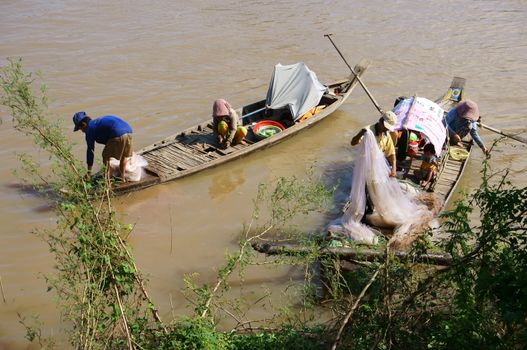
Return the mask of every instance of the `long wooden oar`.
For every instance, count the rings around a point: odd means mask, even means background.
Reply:
[[[483,128],[488,130],[499,134],[504,136],[515,140],[522,143],[527,144],[527,139],[524,138],[516,135],[512,135],[504,132],[500,130],[487,125],[482,123],[479,123],[479,125]]]
[[[328,38],[339,54],[350,70],[355,77],[358,81],[370,99],[377,109],[381,114],[384,113],[383,109],[381,108],[372,95],[361,79],[354,70],[349,64],[339,49],[331,38],[332,34],[324,34],[324,36]]]

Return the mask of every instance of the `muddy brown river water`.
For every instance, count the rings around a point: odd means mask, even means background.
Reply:
[[[83,109],[93,116],[114,114],[128,121],[134,129],[134,145],[137,149],[209,117],[213,99],[224,98],[236,106],[264,97],[274,64],[303,61],[326,83],[348,75],[347,68],[323,34],[334,33],[335,40],[352,65],[365,58],[373,62],[363,79],[381,105],[390,107],[396,96],[416,94],[435,99],[447,89],[453,76],[465,76],[467,97],[477,101],[488,125],[515,133],[527,131],[527,3],[523,1],[311,1],[121,1],[0,0],[0,57],[4,66],[6,57],[23,57],[26,70],[41,71],[48,88],[52,111],[65,121],[64,132],[78,143],[74,153],[83,158],[85,150],[82,135],[71,133],[71,115]],[[115,204],[124,221],[136,225],[130,240],[139,266],[149,277],[151,294],[165,316],[190,312],[180,290],[184,273],[199,272],[204,280],[211,280],[227,249],[234,249],[243,224],[249,220],[258,184],[279,176],[302,175],[311,167],[329,181],[349,181],[350,138],[360,127],[376,119],[376,111],[359,86],[348,101],[328,120],[273,148],[196,175],[117,199]],[[18,323],[17,312],[26,316],[39,315],[46,336],[60,333],[61,321],[51,293],[47,293],[43,275],[53,271],[53,260],[45,244],[30,233],[33,229],[51,227],[56,219],[42,198],[21,187],[11,170],[19,165],[14,153],[28,152],[45,160],[26,137],[15,132],[5,108],[0,113],[0,161],[0,274],[6,302],[0,299],[0,349],[27,349],[23,329]],[[507,140],[492,154],[492,164],[497,168],[511,167],[513,182],[523,186],[527,184],[525,146]],[[248,273],[246,282],[250,288],[276,290],[300,274],[292,268]],[[466,190],[478,186],[482,154],[476,149],[460,186]],[[482,137],[489,145],[496,135],[482,130]],[[322,225],[321,218],[312,218],[308,225]]]

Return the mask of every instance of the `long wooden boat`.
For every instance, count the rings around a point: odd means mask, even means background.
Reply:
[[[244,156],[255,151],[269,147],[285,140],[310,127],[331,115],[344,103],[358,83],[358,79],[351,75],[349,78],[328,84],[327,91],[322,97],[313,115],[305,117],[295,122],[288,118],[284,110],[270,110],[265,108],[265,99],[246,105],[236,110],[245,126],[249,129],[246,138],[246,144],[239,144],[222,150],[213,133],[211,119],[207,120],[185,130],[176,133],[162,140],[141,149],[137,153],[143,156],[148,162],[146,169],[146,175],[138,182],[117,183],[113,188],[114,193],[119,195],[138,190],[169,181],[181,178]],[[286,129],[266,139],[258,139],[250,127],[261,120],[272,120],[280,122]],[[362,62],[355,67],[355,71],[360,78],[365,72],[369,64]]]
[[[428,191],[432,191],[436,193],[441,203],[441,211],[444,211],[455,192],[456,187],[463,174],[471,152],[473,142],[462,141],[462,147],[468,154],[467,158],[457,159],[449,151],[449,146],[447,141],[439,161],[438,174],[433,184],[429,187]],[[384,254],[384,249],[364,246],[358,249],[350,247],[337,247],[323,246],[321,253],[336,256],[345,261],[366,261],[374,259]],[[282,242],[278,243],[268,242],[258,242],[253,244],[253,248],[260,252],[272,255],[280,254],[291,255],[309,253],[305,246],[294,242]],[[465,78],[454,77],[448,92],[435,101],[446,113],[464,98],[464,90]],[[440,254],[428,254],[419,258],[426,262],[433,264],[448,265],[451,259],[448,255]],[[420,166],[420,161],[410,159],[398,160],[398,170],[402,170],[403,173],[411,173]],[[440,228],[434,231],[434,235],[442,235]],[[399,252],[400,257],[406,257],[406,252]],[[416,257],[409,256],[409,258],[415,259]],[[347,207],[348,203],[343,207]]]

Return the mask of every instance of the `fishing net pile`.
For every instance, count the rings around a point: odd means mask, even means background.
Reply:
[[[360,144],[355,148],[356,154],[353,172],[351,191],[349,197],[350,204],[342,217],[332,222],[328,228],[329,232],[342,234],[355,241],[363,243],[374,244],[378,242],[378,235],[367,225],[362,223],[367,204],[366,189],[368,192],[370,201],[374,209],[373,213],[367,215],[366,222],[378,227],[393,228],[393,236],[391,240],[393,246],[400,248],[409,244],[417,234],[423,231],[434,217],[437,210],[430,210],[420,199],[420,195],[404,192],[396,179],[389,176],[390,170],[383,154],[378,148],[375,137],[371,130],[367,129]],[[431,200],[429,196],[426,200]]]

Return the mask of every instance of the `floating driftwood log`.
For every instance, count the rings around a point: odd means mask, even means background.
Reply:
[[[376,261],[384,258],[386,253],[384,250],[375,249],[364,247],[357,248],[345,247],[324,247],[319,250],[319,254],[338,257],[340,260],[351,261]],[[313,253],[313,249],[308,247],[293,243],[255,243],[251,246],[257,251],[269,255],[287,255],[291,256],[298,255],[305,255]],[[431,253],[417,255],[402,251],[392,251],[391,254],[400,259],[409,259],[417,263],[436,265],[447,266],[452,264],[452,258],[449,254]]]

